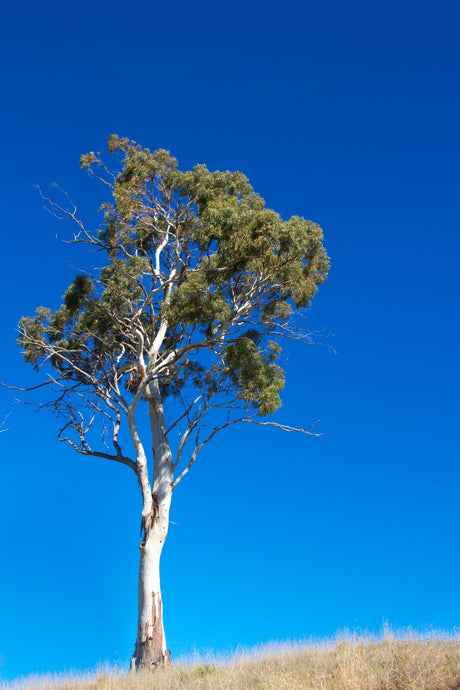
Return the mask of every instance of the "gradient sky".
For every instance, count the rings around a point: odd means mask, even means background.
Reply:
[[[234,428],[216,438],[175,493],[162,567],[167,640],[174,657],[197,650],[223,650],[267,641],[331,635],[345,627],[378,631],[383,624],[450,629],[459,624],[458,399],[459,44],[460,6],[454,1],[233,1],[110,2],[5,0],[0,10],[2,164],[0,257],[2,302],[0,379],[20,385],[38,384],[39,378],[23,361],[15,342],[17,321],[41,304],[55,308],[84,257],[55,238],[67,238],[73,229],[46,214],[32,184],[58,183],[72,194],[90,227],[105,191],[78,169],[79,154],[102,149],[112,131],[152,148],[169,148],[184,170],[202,161],[212,169],[242,170],[270,206],[287,218],[295,212],[322,225],[333,267],[305,319],[309,328],[332,332],[328,347],[287,344],[284,357],[288,381],[277,421],[301,426],[318,419],[319,440],[254,427]],[[28,406],[13,405],[14,394],[0,389],[0,417],[11,412],[0,442],[0,676],[7,679],[28,673],[90,668],[103,661],[127,663],[135,642],[140,496],[129,469],[75,454],[56,439],[56,420]]]

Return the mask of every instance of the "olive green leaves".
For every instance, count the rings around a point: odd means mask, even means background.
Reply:
[[[112,173],[98,152],[81,155],[80,166],[110,187],[111,197],[101,204],[103,223],[96,233],[88,232],[78,220],[83,240],[99,248],[99,268],[90,275],[78,275],[64,294],[62,305],[55,313],[41,307],[33,317],[24,317],[20,324],[20,341],[26,360],[35,366],[52,365],[59,373],[94,387],[98,396],[102,385],[106,395],[122,395],[120,384],[132,395],[145,384],[146,371],[155,372],[163,396],[183,396],[196,387],[209,397],[225,391],[261,416],[273,413],[279,406],[285,377],[276,359],[281,349],[274,339],[281,335],[293,312],[310,304],[319,285],[325,281],[329,267],[321,227],[296,215],[285,222],[255,191],[241,172],[211,172],[203,163],[185,172],[164,148],[153,152],[125,138],[112,135],[108,145],[109,153],[118,158],[120,172]],[[75,213],[62,212],[75,221]]]

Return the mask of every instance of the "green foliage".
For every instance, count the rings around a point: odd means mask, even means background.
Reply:
[[[92,280],[83,275],[77,275],[74,281],[67,290],[64,296],[64,304],[70,316],[75,315],[81,308],[85,299],[94,291],[94,286]]]
[[[37,369],[40,362],[46,353],[46,340],[44,336],[51,312],[48,308],[38,307],[36,310],[35,317],[22,317],[19,324],[19,329],[21,334],[18,340],[18,344],[24,348],[24,357],[26,362],[30,363]]]
[[[36,367],[45,362],[55,367],[59,373],[78,381],[92,380],[104,385],[116,369],[124,375],[124,389],[133,395],[143,377],[142,358],[149,362],[149,353],[161,323],[166,328],[157,358],[169,363],[157,373],[162,394],[178,396],[192,386],[210,395],[229,390],[245,405],[265,416],[278,409],[285,376],[275,360],[281,348],[268,337],[288,320],[292,311],[309,305],[319,285],[326,279],[329,265],[321,227],[296,215],[284,222],[253,189],[245,175],[239,172],[210,172],[204,164],[181,172],[176,159],[163,149],[152,152],[127,139],[111,135],[108,152],[122,158],[122,169],[112,185],[112,200],[102,203],[103,223],[91,242],[104,251],[106,259],[102,268],[92,277],[78,274],[63,296],[63,303],[55,313],[40,307],[34,317],[22,318],[20,340],[25,359]],[[96,175],[98,168],[107,171],[98,154],[91,152],[80,157],[81,166]]]
[[[214,286],[207,279],[205,273],[194,272],[189,274],[184,282],[175,289],[169,304],[164,309],[164,314],[168,319],[172,328],[176,327],[181,324],[189,325],[198,324],[202,326],[207,336],[211,339],[213,331],[212,324],[222,324],[230,313],[229,306],[225,300],[221,284]]]
[[[94,152],[91,152],[87,154],[82,154],[80,157],[80,165],[82,169],[89,168],[94,164],[96,160],[96,156]]]
[[[278,365],[274,364],[274,360],[282,349],[275,343],[270,343],[269,355],[264,354],[258,347],[252,334],[248,333],[232,344],[228,345],[225,358],[228,369],[228,374],[238,391],[238,395],[244,402],[252,404],[261,415],[273,414],[281,405],[280,392],[284,387],[285,382],[284,373]]]

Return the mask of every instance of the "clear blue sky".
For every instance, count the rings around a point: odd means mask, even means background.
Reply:
[[[176,491],[162,572],[168,645],[175,656],[191,651],[253,645],[267,640],[331,635],[347,626],[378,630],[385,619],[395,626],[432,626],[450,629],[459,623],[458,403],[459,51],[460,9],[457,2],[356,1],[183,1],[6,2],[0,8],[1,109],[2,151],[0,274],[2,301],[0,378],[25,386],[39,380],[23,362],[15,342],[17,320],[39,305],[57,306],[81,259],[54,237],[72,232],[45,213],[32,185],[56,181],[70,192],[91,225],[103,191],[78,169],[79,154],[103,147],[112,132],[173,152],[184,169],[202,161],[212,169],[242,169],[270,206],[287,218],[296,212],[322,225],[333,266],[306,319],[310,328],[332,331],[336,355],[324,347],[287,346],[285,360],[288,382],[278,420],[301,426],[319,418],[323,438],[309,439],[256,428],[236,428],[216,439]],[[12,406],[12,394],[0,390],[0,415],[11,411],[7,432],[0,435],[0,673],[6,679],[27,673],[91,667],[104,660],[127,662],[134,646],[140,499],[129,469],[77,455],[57,441],[55,419],[28,406]]]

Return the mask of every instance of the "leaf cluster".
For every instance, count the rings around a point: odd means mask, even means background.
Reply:
[[[120,392],[119,382],[124,378],[124,389],[134,395],[144,379],[146,369],[154,370],[164,397],[179,396],[190,387],[205,389],[208,395],[231,389],[243,405],[252,407],[261,415],[271,414],[279,407],[285,374],[275,361],[280,349],[271,338],[282,329],[292,311],[309,305],[319,285],[326,279],[329,265],[321,227],[296,215],[284,222],[253,189],[245,175],[239,172],[210,172],[204,164],[181,172],[176,159],[163,149],[152,152],[131,141],[114,135],[109,140],[108,151],[121,159],[121,173],[112,176],[111,199],[102,204],[103,223],[96,233],[85,232],[86,240],[104,252],[106,260],[102,268],[91,275],[78,275],[63,296],[63,303],[55,313],[40,307],[34,316],[21,319],[19,340],[25,359],[36,367],[47,363],[62,375],[91,386],[105,396],[108,389]],[[107,170],[99,155],[92,152],[81,157],[81,166],[93,173],[100,167]]]

